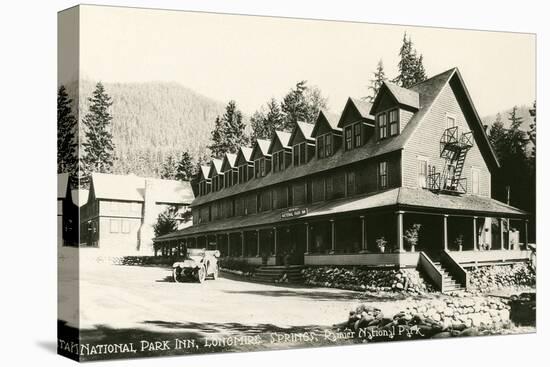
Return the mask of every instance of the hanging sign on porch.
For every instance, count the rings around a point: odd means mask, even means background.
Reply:
[[[301,216],[305,215],[308,213],[307,208],[291,208],[281,213],[281,218],[283,219]]]

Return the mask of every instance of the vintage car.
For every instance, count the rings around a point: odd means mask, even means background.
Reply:
[[[175,262],[173,265],[173,278],[175,282],[182,282],[188,279],[193,279],[201,283],[205,281],[207,277],[212,277],[214,280],[218,278],[219,270],[218,259],[221,253],[217,250],[210,250],[194,248],[187,249],[185,258],[181,261]]]

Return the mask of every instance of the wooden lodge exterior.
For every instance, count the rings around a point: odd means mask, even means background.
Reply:
[[[220,249],[222,256],[240,257],[252,263],[273,265],[292,264],[319,265],[422,266],[433,272],[433,263],[441,260],[451,262],[459,267],[482,262],[509,262],[527,258],[527,213],[491,198],[491,175],[499,165],[459,71],[454,68],[407,89],[385,82],[372,104],[349,97],[340,116],[336,117],[324,111],[320,112],[315,124],[298,122],[292,132],[276,132],[270,141],[259,140],[252,148],[244,147],[236,154],[212,161],[209,169],[203,167],[197,179],[199,190],[193,204],[193,226],[155,239],[158,244],[176,249],[183,246]],[[406,241],[406,234],[413,224],[421,224],[418,242],[414,247]]]

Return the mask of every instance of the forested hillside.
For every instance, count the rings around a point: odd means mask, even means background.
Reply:
[[[122,174],[133,173],[137,175],[159,177],[161,167],[169,154],[187,150],[195,157],[206,154],[215,117],[224,113],[224,104],[199,94],[177,83],[167,82],[149,82],[145,83],[104,83],[106,93],[113,98],[111,109],[116,160],[112,172]],[[95,86],[95,82],[85,80],[80,83],[80,122],[88,109],[88,99]],[[74,84],[66,87],[73,100],[76,93]]]
[[[530,115],[529,111],[533,106],[522,105],[517,107],[517,112],[518,116],[522,118],[523,122],[521,126],[521,130],[526,131],[530,130],[530,125],[532,122],[532,118]],[[509,110],[500,111],[501,117],[505,128],[509,128],[511,122],[508,120],[509,114],[512,110],[512,108],[507,109]],[[497,113],[482,117],[483,124],[489,127],[493,124],[496,118]]]

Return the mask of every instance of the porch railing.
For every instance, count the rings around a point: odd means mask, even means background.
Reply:
[[[420,271],[424,273],[432,282],[437,290],[442,290],[443,286],[443,274],[436,266],[428,256],[422,251],[419,254],[419,258],[418,263]]]
[[[469,276],[466,270],[452,257],[448,251],[443,251],[441,258],[441,263],[460,284],[464,286],[467,291],[469,280]]]

